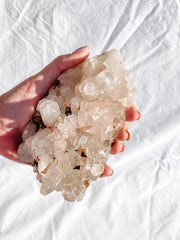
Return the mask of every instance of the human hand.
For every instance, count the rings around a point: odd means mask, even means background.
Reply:
[[[8,158],[17,162],[27,164],[21,161],[18,157],[17,153],[18,147],[21,142],[22,133],[26,125],[32,118],[36,110],[36,106],[39,101],[47,92],[51,86],[63,71],[76,66],[87,58],[89,54],[89,47],[85,47],[77,50],[71,54],[60,56],[55,59],[41,71],[33,76],[27,79],[23,82],[0,97],[0,154]],[[134,106],[127,111],[126,116],[126,121],[124,126],[121,130],[116,141],[112,147],[112,154],[117,154],[123,150],[123,144],[119,140],[123,141],[128,139],[129,135],[126,131],[127,128],[129,128],[129,122],[139,119],[139,114]],[[113,172],[110,166],[106,165],[102,177],[112,175]]]
[[[139,111],[138,112],[134,105],[133,106],[129,108],[126,112],[126,117],[123,128],[120,131],[116,140],[112,146],[111,150],[111,154],[117,154],[124,151],[125,149],[125,147],[123,143],[120,142],[123,141],[128,141],[130,138],[130,122],[132,122],[140,119],[141,115]],[[110,176],[114,173],[113,172],[112,168],[108,165],[106,165],[105,168],[104,173],[100,176],[103,177]]]

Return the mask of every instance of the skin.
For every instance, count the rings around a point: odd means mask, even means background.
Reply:
[[[21,142],[21,138],[23,130],[32,117],[35,112],[37,103],[47,92],[51,86],[63,71],[76,66],[87,58],[89,54],[89,46],[77,50],[71,54],[60,56],[55,59],[43,69],[43,70],[27,79],[9,91],[4,94],[0,96],[0,154],[5,157],[11,160],[15,161],[19,163],[28,164],[23,162],[18,158],[17,151],[18,147]],[[120,131],[116,141],[113,145],[111,150],[111,154],[116,154],[125,150],[121,141],[129,140],[130,136],[127,130],[130,128],[130,122],[140,119],[140,113],[136,109],[134,105],[127,110],[126,115],[126,120],[123,127]],[[104,172],[100,177],[110,176],[114,173],[110,166],[106,165]]]

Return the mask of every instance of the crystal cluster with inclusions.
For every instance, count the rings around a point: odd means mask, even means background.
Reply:
[[[126,69],[119,51],[114,49],[97,56],[86,60],[74,68],[68,70],[63,73],[54,84],[49,91],[47,96],[40,100],[37,106],[36,112],[33,118],[25,128],[22,136],[23,142],[19,147],[18,152],[20,159],[26,162],[33,162],[34,170],[37,174],[37,179],[42,183],[41,188],[41,193],[45,195],[55,190],[62,192],[64,198],[68,201],[80,201],[84,196],[86,190],[90,182],[95,180],[102,174],[111,149],[111,144],[117,136],[124,123],[126,110],[133,105],[133,99],[135,91],[134,86],[129,77],[129,73]]]

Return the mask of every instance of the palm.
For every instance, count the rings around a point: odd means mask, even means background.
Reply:
[[[88,57],[89,53],[89,48],[85,48],[87,49],[76,53],[58,57],[41,71],[37,74],[29,78],[11,90],[0,97],[0,139],[1,143],[0,146],[0,150],[1,154],[8,158],[18,162],[23,162],[18,158],[17,153],[18,145],[20,144],[22,132],[26,125],[32,118],[32,117],[35,112],[36,106],[38,102],[46,93],[50,87],[53,83],[63,71],[67,69],[75,66],[80,63]],[[121,151],[124,145],[118,140],[127,140],[127,128],[129,128],[129,121],[137,120],[139,115],[135,107],[133,105],[127,112],[126,117],[126,121],[124,126],[121,130],[119,134],[118,139],[112,148],[112,154],[115,154]],[[107,164],[105,170],[102,176],[111,175],[112,170]]]

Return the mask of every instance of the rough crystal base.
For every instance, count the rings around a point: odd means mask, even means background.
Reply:
[[[68,70],[62,74],[51,88],[47,96],[39,101],[35,114],[32,120],[25,128],[22,136],[23,141],[18,150],[19,158],[24,161],[33,163],[35,172],[37,172],[37,179],[42,183],[41,188],[41,193],[45,195],[48,194],[54,190],[61,191],[65,199],[69,201],[80,201],[84,196],[85,192],[91,181],[95,180],[103,173],[105,165],[109,155],[112,143],[117,136],[119,131],[122,127],[125,119],[125,113],[128,108],[133,105],[133,99],[135,91],[133,84],[130,80],[128,71],[126,70],[119,50],[112,50],[94,58],[88,59],[76,67]]]

